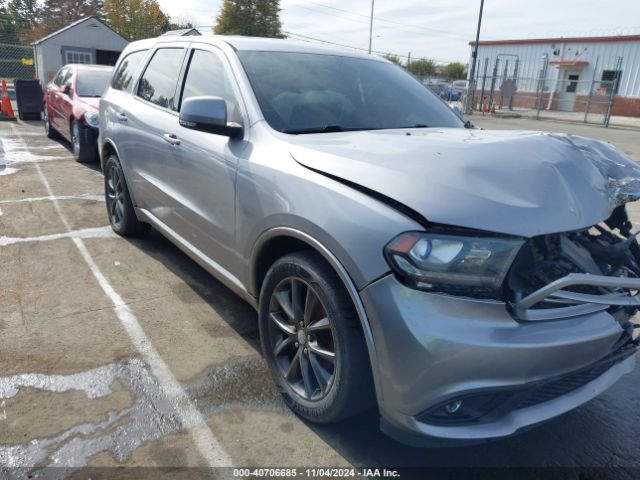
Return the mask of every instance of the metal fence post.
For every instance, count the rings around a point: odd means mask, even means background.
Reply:
[[[593,93],[594,88],[595,86],[597,70],[598,69],[599,57],[597,57],[594,67],[594,71],[593,76],[590,87],[586,105],[585,110],[584,123],[588,123],[588,115],[590,111]]]
[[[610,86],[610,90],[609,101],[606,112],[604,120],[604,126],[608,129],[610,122],[610,118],[612,114],[613,104],[615,100],[617,87],[618,88],[620,71],[622,63],[622,56],[616,58],[615,76]]]
[[[493,73],[492,75],[491,88],[488,106],[489,113],[490,112],[493,106],[494,98],[494,93],[496,81],[497,80],[498,70],[500,59],[496,57]]]
[[[482,88],[480,92],[480,110],[484,115],[484,92],[487,81],[487,73],[489,70],[489,58],[485,58],[484,61],[484,72],[482,75]]]
[[[548,65],[548,57],[549,56],[545,55],[541,58],[543,59],[543,64],[540,73],[540,77],[538,83],[536,102],[536,120],[540,120],[540,112],[542,101],[542,96],[544,91],[544,87],[546,83],[546,77]]]

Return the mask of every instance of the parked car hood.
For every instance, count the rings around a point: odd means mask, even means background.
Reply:
[[[86,105],[88,110],[89,109],[95,111],[99,111],[99,107],[100,97],[78,97],[79,101]]]
[[[310,169],[377,193],[409,207],[430,222],[527,237],[586,228],[607,219],[616,206],[640,198],[640,167],[622,153],[606,143],[576,136],[535,132],[491,131],[464,129],[414,129],[297,135],[291,139],[290,152],[296,161]]]

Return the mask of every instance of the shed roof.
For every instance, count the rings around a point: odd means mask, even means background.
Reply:
[[[201,36],[202,34],[195,28],[187,28],[185,29],[171,30],[164,33],[163,36]]]
[[[479,42],[479,46],[510,45],[548,44],[559,43],[590,43],[613,42],[640,41],[640,35],[619,35],[617,36],[581,37],[567,37],[524,39],[498,40],[487,40]],[[475,40],[468,43],[471,46],[475,46]]]
[[[129,42],[129,40],[124,37],[117,32],[110,26],[105,22],[96,16],[89,16],[76,21],[59,30],[48,35],[34,42],[33,41],[33,45],[37,45],[46,41],[60,34],[81,24],[90,20],[95,20],[99,22],[104,26],[112,31],[126,41]]]

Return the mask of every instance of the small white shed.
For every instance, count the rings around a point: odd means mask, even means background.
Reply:
[[[71,63],[111,65],[115,65],[120,54],[129,42],[100,19],[94,16],[90,16],[75,22],[33,43],[36,75],[43,85],[47,83],[63,65]]]

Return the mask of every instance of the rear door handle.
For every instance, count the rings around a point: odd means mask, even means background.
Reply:
[[[117,116],[118,121],[122,122],[126,122],[128,119],[128,117],[123,113],[116,113],[116,118]]]
[[[180,141],[176,135],[174,134],[169,134],[167,133],[163,135],[164,140],[171,144],[175,146],[180,145]]]

